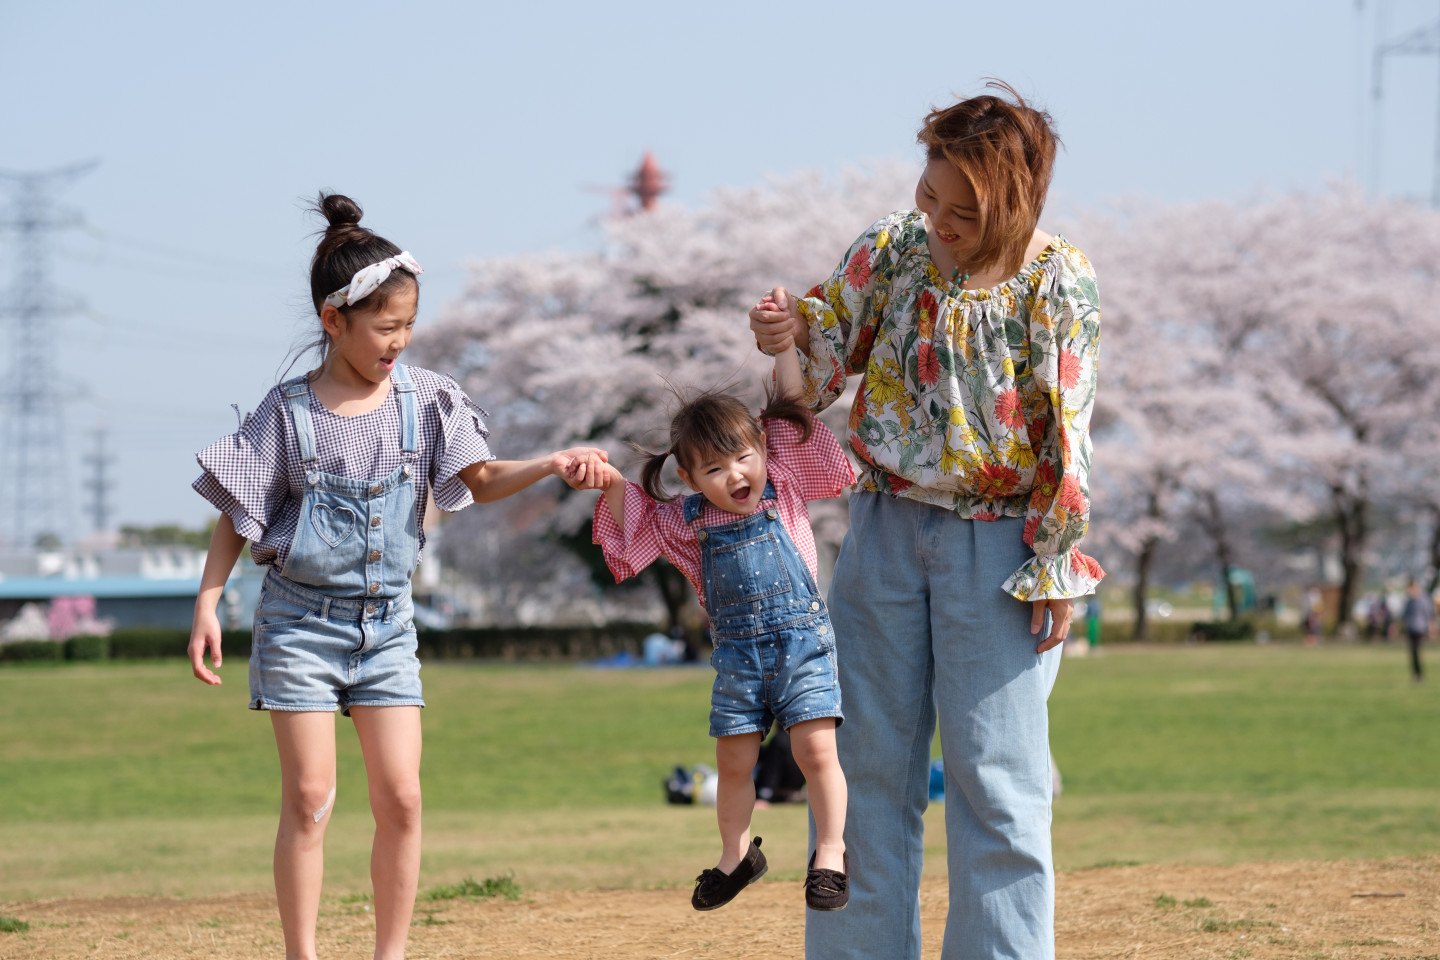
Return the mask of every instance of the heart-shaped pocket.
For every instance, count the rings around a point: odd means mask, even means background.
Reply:
[[[311,516],[312,525],[321,539],[334,549],[353,532],[356,518],[354,511],[344,506],[332,508],[322,502],[313,508]]]

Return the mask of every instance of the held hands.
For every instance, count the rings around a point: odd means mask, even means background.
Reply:
[[[209,685],[219,685],[223,682],[218,675],[204,665],[203,658],[207,647],[210,651],[212,666],[218,670],[222,665],[221,642],[221,627],[213,609],[209,611],[196,610],[188,650],[194,676]]]
[[[1051,615],[1051,629],[1049,635],[1043,639],[1037,648],[1037,654],[1043,653],[1064,642],[1068,638],[1073,616],[1073,599],[1049,599],[1033,601],[1032,606],[1032,615],[1031,634],[1038,634],[1044,625],[1044,614],[1048,608]]]
[[[590,447],[575,447],[554,454],[550,459],[550,471],[561,478],[574,489],[606,489],[610,483],[612,472],[608,465],[608,453],[602,449]]]
[[[777,286],[749,311],[750,325],[760,351],[772,356],[788,351],[799,343],[804,350],[808,340],[808,327],[800,315],[793,299],[783,287]]]

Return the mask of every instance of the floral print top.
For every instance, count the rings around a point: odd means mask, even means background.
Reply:
[[[1058,236],[1013,278],[988,290],[967,290],[941,276],[930,257],[923,214],[914,210],[894,213],[878,221],[854,242],[834,274],[797,302],[809,328],[809,356],[801,355],[808,404],[819,411],[843,395],[848,376],[862,376],[849,420],[849,444],[863,463],[857,489],[916,499],[978,521],[1024,516],[1024,537],[1036,555],[1005,580],[1002,588],[1020,600],[1071,598],[1092,593],[1105,572],[1077,547],[1088,529],[1091,446],[1088,430],[1096,389],[1100,313],[1094,270],[1080,251]]]

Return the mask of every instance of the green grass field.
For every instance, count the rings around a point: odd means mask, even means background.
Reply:
[[[1232,862],[1252,859],[1368,857],[1440,851],[1440,699],[1435,687],[1410,685],[1399,647],[1215,646],[1201,648],[1111,649],[1104,656],[1065,662],[1051,704],[1052,746],[1066,784],[1055,810],[1056,864],[1062,868],[1112,862]],[[191,895],[265,889],[279,780],[268,719],[244,708],[245,664],[230,663],[223,688],[205,688],[178,661],[0,669],[0,900],[127,893]],[[425,667],[426,886],[513,871],[521,887],[655,886],[687,883],[717,852],[712,810],[665,806],[659,783],[675,763],[714,762],[706,727],[710,674],[698,670],[626,671],[431,663]],[[365,890],[369,836],[363,772],[352,728],[341,718],[338,803],[327,841],[327,887],[338,894]],[[802,873],[804,811],[785,807],[756,814],[778,876]],[[931,872],[943,872],[943,806],[928,813]]]

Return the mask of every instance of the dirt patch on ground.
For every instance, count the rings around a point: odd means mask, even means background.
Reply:
[[[1226,866],[1120,866],[1071,871],[1058,876],[1057,943],[1060,958],[1292,958],[1348,960],[1440,960],[1440,857],[1378,861],[1261,863]],[[411,958],[795,958],[803,956],[803,901],[799,884],[762,881],[721,912],[696,914],[688,906],[688,890],[537,892],[514,902],[453,900],[422,903],[411,938]],[[0,905],[0,914],[29,922],[26,933],[0,933],[2,960],[69,960],[73,958],[270,958],[283,956],[283,942],[273,901],[269,896],[246,895],[192,900],[137,898],[32,901]],[[364,903],[325,903],[319,924],[322,957],[365,959],[371,954],[373,923]],[[945,881],[927,878],[920,894],[927,956],[938,956],[945,911]]]

